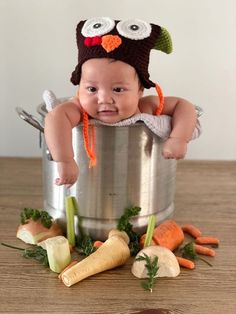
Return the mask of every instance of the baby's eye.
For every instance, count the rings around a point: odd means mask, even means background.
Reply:
[[[94,88],[96,87],[90,86],[86,88],[88,89],[87,90],[91,93],[97,92],[95,91],[98,89]]]
[[[124,88],[120,87],[117,87],[113,88],[113,91],[119,93],[123,92],[124,90]]]

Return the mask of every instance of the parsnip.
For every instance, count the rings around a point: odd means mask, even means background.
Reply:
[[[109,236],[107,240],[93,253],[69,269],[65,271],[62,275],[62,280],[65,285],[69,287],[78,282],[88,277],[93,275],[116,267],[122,265],[127,261],[130,256],[130,251],[127,243],[124,239],[124,233],[121,234],[118,232],[114,234],[114,230]]]

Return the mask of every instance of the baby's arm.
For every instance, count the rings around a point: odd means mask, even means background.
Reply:
[[[52,156],[53,160],[57,162],[59,176],[56,180],[56,184],[61,185],[65,184],[70,185],[74,184],[77,179],[78,175],[78,167],[74,159],[74,156],[72,144],[72,128],[76,126],[80,122],[81,118],[81,114],[78,106],[75,102],[71,101],[57,106],[52,111],[48,113],[45,119],[45,137],[47,145]]]
[[[187,151],[187,144],[191,138],[196,124],[196,112],[194,106],[188,101],[184,99],[175,97],[165,97],[164,108],[162,114],[164,114],[172,116],[172,130],[169,136],[164,145],[162,154],[166,158],[170,158],[179,159],[184,158]],[[158,97],[154,96],[148,96],[142,98],[140,102],[141,106],[140,108],[141,112],[146,112],[154,115],[156,109],[158,105]]]

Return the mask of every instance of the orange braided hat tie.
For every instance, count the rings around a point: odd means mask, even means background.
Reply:
[[[89,158],[90,162],[89,164],[89,168],[96,166],[96,160],[97,162],[95,151],[95,129],[93,125],[91,128],[91,147],[89,144],[89,120],[87,112],[86,113],[83,109],[83,133],[84,143],[85,149]]]
[[[164,106],[164,97],[163,92],[160,86],[156,83],[155,86],[157,93],[159,97],[159,105],[156,110],[155,114],[158,115],[160,115],[162,113]]]

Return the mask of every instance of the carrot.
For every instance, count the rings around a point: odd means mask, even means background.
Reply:
[[[69,287],[74,284],[88,277],[106,270],[111,269],[124,264],[130,256],[130,251],[126,240],[127,233],[124,237],[124,233],[123,231],[119,234],[118,232],[111,234],[109,233],[108,239],[93,253],[67,270],[62,274],[62,280],[65,285]]]
[[[202,233],[198,228],[193,225],[190,224],[186,224],[183,226],[182,227],[183,232],[187,233],[191,236],[195,238],[199,237],[203,234]]]
[[[195,267],[194,261],[193,263],[192,261],[182,257],[176,256],[178,262],[180,266],[190,269],[194,269]]]
[[[218,238],[210,236],[200,236],[202,237],[197,237],[195,241],[198,244],[211,244],[216,245],[218,246],[220,242]]]
[[[95,248],[99,248],[104,242],[98,240],[94,242],[93,245]]]
[[[194,248],[196,253],[209,256],[213,256],[211,257],[215,256],[215,251],[212,249],[207,247],[201,246],[203,245],[194,244]]]
[[[140,238],[139,242],[141,250],[143,247],[144,249],[145,237],[146,239],[146,234],[143,234]],[[153,246],[151,245],[156,245],[155,241],[152,239],[150,245]]]
[[[67,270],[79,262],[75,260],[74,260],[63,270],[62,271],[58,276],[58,277],[61,281],[62,277],[62,274]]]
[[[172,251],[178,247],[183,241],[184,239],[184,235],[182,230],[180,226],[173,220],[166,220],[154,229],[153,235],[153,239],[157,245],[163,246],[171,250]]]

